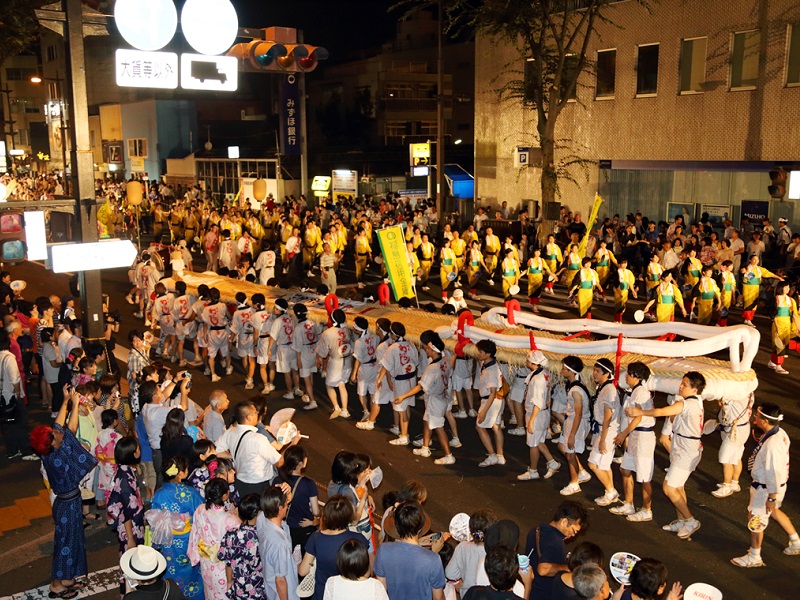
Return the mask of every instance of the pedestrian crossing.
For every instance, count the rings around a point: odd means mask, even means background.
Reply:
[[[89,573],[85,580],[87,586],[78,592],[77,599],[93,597],[106,592],[112,592],[118,596],[119,590],[119,584],[120,570],[118,566],[114,566],[109,568]],[[10,595],[0,597],[0,600],[49,600],[50,594],[49,583],[40,587]]]

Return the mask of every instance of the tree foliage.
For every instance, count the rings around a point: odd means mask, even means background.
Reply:
[[[44,2],[27,0],[1,0],[0,5],[0,66],[4,63],[6,59],[29,50],[38,40],[39,26],[34,13],[34,9],[39,7]]]

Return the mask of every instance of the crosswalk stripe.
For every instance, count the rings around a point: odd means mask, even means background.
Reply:
[[[119,590],[120,567],[115,566],[90,573],[86,578],[86,587],[78,592],[77,598],[87,598],[112,590]],[[50,591],[49,583],[40,587],[10,595],[0,597],[0,600],[48,600]]]

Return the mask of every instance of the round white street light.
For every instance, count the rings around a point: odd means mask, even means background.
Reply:
[[[139,50],[148,51],[156,51],[167,45],[174,35],[177,28],[177,11],[172,0],[117,0],[114,9],[114,16],[119,32],[127,42]]]
[[[189,43],[197,52],[207,55],[218,55],[227,51],[235,41],[238,31],[238,19],[235,8],[229,0],[187,0],[181,12],[181,25],[184,36]]]

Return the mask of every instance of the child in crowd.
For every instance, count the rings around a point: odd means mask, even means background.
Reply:
[[[122,437],[116,430],[118,422],[117,413],[114,409],[106,409],[101,412],[102,428],[98,435],[94,451],[95,456],[98,460],[98,478],[97,485],[98,493],[102,493],[102,500],[98,502],[98,509],[104,509],[111,491],[115,473],[116,465],[114,458],[114,450],[117,443]]]
[[[249,494],[243,498],[239,504],[238,513],[242,522],[238,529],[228,531],[224,536],[220,545],[218,556],[219,561],[225,564],[228,589],[227,593],[229,600],[248,599],[258,600],[265,597],[265,590],[256,527],[257,516],[260,510],[260,496],[256,494]]]

